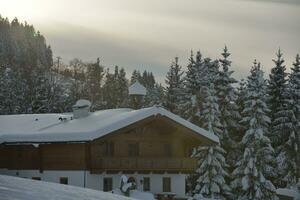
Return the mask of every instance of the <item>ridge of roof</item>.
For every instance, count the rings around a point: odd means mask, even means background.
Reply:
[[[111,109],[98,111],[91,113],[87,117],[71,120],[72,113],[56,114],[38,114],[12,115],[0,116],[0,143],[33,142],[39,143],[40,142],[85,141],[90,141],[103,136],[151,116],[160,115],[164,116],[201,135],[214,142],[218,143],[219,141],[217,136],[201,128],[182,118],[159,106],[156,105],[151,107],[134,110],[127,108]],[[60,121],[57,119],[61,116],[65,117],[67,121]]]

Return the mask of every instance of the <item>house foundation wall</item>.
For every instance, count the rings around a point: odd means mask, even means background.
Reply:
[[[68,178],[68,184],[75,186],[84,187],[97,190],[103,190],[103,179],[107,177],[108,178],[112,178],[112,182],[113,188],[120,188],[120,179],[123,174],[120,173],[116,174],[103,173],[99,174],[92,174],[88,171],[80,170],[76,171],[60,170],[46,170],[42,172],[38,170],[14,170],[0,169],[0,174],[7,175],[15,176],[24,178],[28,178],[39,177],[43,181],[58,183],[60,183],[60,178],[64,177]],[[134,173],[132,174],[125,174],[128,178],[132,177],[136,180],[137,188],[138,190],[143,191],[143,186],[142,181],[144,177],[150,177],[150,192],[154,194],[159,194],[163,193],[163,177],[167,177],[171,178],[171,189],[170,193],[175,193],[177,198],[185,198],[185,186],[186,174],[171,174],[167,173],[161,174],[155,174],[151,173],[147,174]]]

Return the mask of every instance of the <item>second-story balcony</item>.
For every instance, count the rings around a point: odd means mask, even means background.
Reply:
[[[160,172],[164,171],[171,172],[195,172],[197,164],[195,158],[168,158],[170,157],[162,158],[151,158],[129,157],[106,157],[104,158],[100,158],[92,161],[91,169],[92,173],[99,173],[105,171],[139,171]]]

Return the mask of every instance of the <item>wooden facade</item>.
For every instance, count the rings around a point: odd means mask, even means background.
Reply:
[[[190,157],[192,148],[201,145],[210,143],[207,139],[185,127],[179,125],[169,119],[160,116],[158,117],[151,117],[92,141],[87,141],[79,143],[71,143],[67,142],[59,143],[44,143],[37,146],[30,144],[2,144],[0,147],[0,168],[15,169],[37,169],[41,171],[46,170],[88,170],[93,173],[128,171],[163,173],[161,172],[193,172],[196,168],[196,160]]]

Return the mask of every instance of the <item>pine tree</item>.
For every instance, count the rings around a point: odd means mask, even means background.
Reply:
[[[88,90],[88,98],[92,103],[92,110],[98,110],[102,108],[103,100],[102,101],[103,98],[101,85],[103,77],[103,68],[100,64],[100,60],[101,59],[97,58],[97,62],[88,64],[87,69],[87,86],[86,86]]]
[[[202,110],[203,94],[203,87],[205,86],[203,83],[203,77],[204,79],[207,71],[206,69],[207,65],[204,65],[204,61],[202,57],[202,55],[200,51],[197,52],[196,57],[195,59],[192,50],[190,56],[184,83],[185,85],[186,99],[187,99],[185,108],[185,112],[183,114],[188,120],[199,125],[199,118],[200,110]]]
[[[162,105],[164,101],[165,94],[165,90],[163,86],[161,84],[155,83],[154,87],[152,88],[147,88],[147,93],[144,99],[144,106],[142,107],[149,107],[155,105]]]
[[[252,67],[250,76],[248,76],[247,85],[245,107],[243,114],[244,116],[241,122],[245,124],[246,130],[245,134],[242,139],[241,143],[243,147],[243,155],[240,161],[237,162],[237,168],[234,170],[233,175],[235,179],[232,183],[232,187],[237,195],[237,199],[247,200],[250,199],[254,200],[267,199],[276,199],[276,191],[271,181],[267,179],[267,178],[274,169],[272,168],[273,156],[274,151],[271,145],[270,139],[267,137],[270,120],[268,116],[269,110],[266,104],[266,82],[263,77],[263,72],[261,69],[260,64],[255,61],[253,67]]]
[[[182,110],[179,106],[181,104],[184,91],[183,78],[183,73],[182,68],[178,63],[178,56],[177,58],[176,56],[174,61],[171,65],[166,77],[166,96],[165,105],[168,110],[176,114],[180,114]]]
[[[20,73],[17,71],[12,70],[11,68],[6,66],[2,66],[1,68],[0,66],[0,114],[14,114],[25,113],[26,107],[24,103],[24,97],[26,89],[26,87],[25,83],[22,79]]]
[[[218,103],[220,107],[220,121],[222,125],[221,143],[222,147],[226,150],[227,154],[227,160],[230,161],[230,166],[233,167],[237,160],[239,154],[237,150],[237,142],[233,139],[239,132],[240,127],[238,125],[241,118],[238,108],[237,104],[235,103],[237,99],[237,95],[233,84],[237,83],[236,79],[233,78],[232,75],[234,72],[229,69],[231,66],[231,61],[228,59],[230,55],[226,46],[225,46],[224,50],[222,54],[223,58],[218,60],[222,66],[222,70],[219,71],[217,90],[218,90]]]
[[[114,74],[112,74],[108,71],[110,70],[108,68],[105,73],[105,79],[103,87],[104,99],[104,108],[106,109],[110,109],[115,108],[116,104],[116,93],[111,91],[115,91],[116,89],[117,88]]]
[[[117,95],[117,103],[116,107],[127,107],[128,105],[128,97],[129,99],[128,92],[128,81],[126,77],[126,73],[124,69],[125,68],[121,68],[118,73],[116,79],[117,91],[116,89]]]
[[[126,74],[124,69],[123,68],[119,69],[119,67],[115,65],[115,69],[113,74],[108,72],[110,71],[108,70],[107,70],[103,87],[103,91],[105,95],[103,96],[104,100],[104,108],[108,109],[115,108],[126,107],[128,104],[128,81],[126,78]]]
[[[294,108],[294,112],[298,121],[300,121],[300,58],[299,54],[297,54],[295,62],[293,64],[293,68],[291,68],[291,72],[292,71],[289,77],[289,91],[291,95],[293,102]]]
[[[132,84],[137,80],[141,83],[142,81],[142,77],[140,71],[136,70],[135,69],[132,73],[130,81],[131,85]]]
[[[278,148],[279,154],[277,159],[281,182],[284,182],[282,187],[295,187],[300,177],[300,129],[300,65],[300,58],[298,54],[296,57],[296,61],[293,65],[295,66],[290,70],[292,71],[289,77],[288,87],[286,95],[286,100],[284,106],[286,108],[278,113],[279,116],[286,116],[280,118],[280,122],[284,121],[284,124],[279,122],[276,128],[285,129],[282,140],[282,144]],[[285,127],[280,127],[282,125]]]
[[[226,199],[230,194],[230,187],[226,184],[225,179],[228,175],[226,171],[227,166],[226,161],[224,156],[226,152],[220,145],[214,145],[207,147],[199,147],[194,151],[193,156],[198,158],[198,169],[195,171],[198,177],[196,186],[194,192],[194,196],[196,197],[200,195],[207,198]],[[204,126],[212,134],[220,135],[222,131],[219,117],[220,113],[218,103],[218,99],[215,88],[213,78],[215,78],[212,74],[208,74],[210,80],[210,84],[205,87],[205,91],[206,95],[203,107],[203,115],[205,123]]]
[[[72,60],[71,60],[69,64],[71,73],[71,85],[68,94],[69,94],[67,100],[67,107],[71,108],[76,102],[77,100],[85,98],[88,98],[88,90],[86,89],[87,87],[86,75],[84,70],[87,68],[86,64],[84,63],[80,60],[76,58]]]
[[[285,110],[286,95],[287,91],[287,87],[286,83],[287,81],[286,76],[287,78],[287,73],[285,72],[286,68],[284,64],[284,60],[282,56],[283,55],[280,49],[279,49],[276,55],[277,55],[277,59],[273,59],[273,61],[275,65],[271,70],[271,74],[269,75],[268,90],[268,95],[269,97],[268,104],[270,108],[271,112],[270,111],[271,124],[270,131],[272,135],[270,137],[275,148],[276,149],[280,144],[281,143],[284,131],[284,126],[282,123],[280,118],[285,117],[280,115],[283,113],[281,112]]]
[[[31,105],[29,109],[29,112],[34,113],[45,113],[49,112],[49,100],[48,98],[50,94],[49,93],[50,88],[48,87],[52,87],[49,84],[48,74],[43,71],[45,70],[41,67],[34,71],[32,79],[33,85],[34,85],[32,89]]]
[[[281,157],[284,155],[279,152],[284,148],[284,144],[288,139],[289,132],[290,126],[290,120],[291,114],[288,110],[288,102],[287,77],[287,73],[285,72],[286,68],[284,64],[284,59],[283,59],[281,50],[279,49],[277,53],[277,59],[273,59],[275,66],[271,70],[269,82],[268,87],[268,93],[269,99],[268,104],[270,107],[271,111],[270,115],[271,119],[270,132],[270,137],[272,144],[275,149],[276,154],[278,155],[277,160],[279,165],[276,171],[277,173],[274,178],[274,182],[278,187],[283,186],[283,182],[280,178],[282,169],[280,162],[286,158]]]

